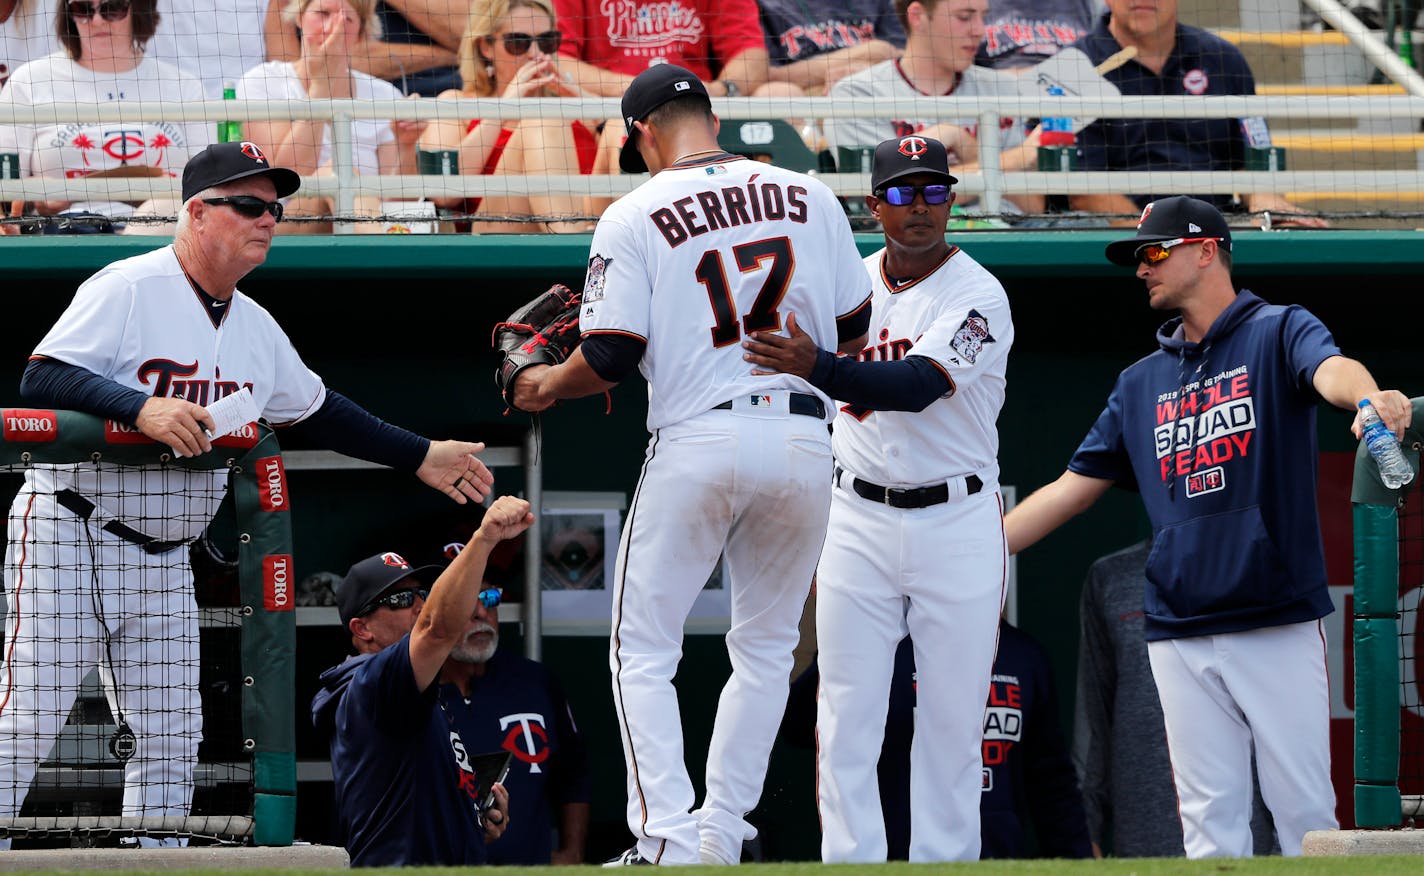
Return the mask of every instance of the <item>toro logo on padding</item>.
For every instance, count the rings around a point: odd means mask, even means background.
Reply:
[[[281,456],[261,457],[256,462],[256,476],[258,483],[259,504],[262,510],[270,512],[289,510],[288,493]]]
[[[109,444],[144,444],[155,443],[147,436],[142,433],[137,427],[111,420],[105,420],[104,433],[105,442]]]
[[[294,606],[292,579],[293,569],[292,556],[287,554],[268,555],[263,559],[264,607],[267,611],[292,611]]]
[[[57,439],[57,417],[53,410],[26,409],[3,409],[3,437],[6,442],[49,442]]]

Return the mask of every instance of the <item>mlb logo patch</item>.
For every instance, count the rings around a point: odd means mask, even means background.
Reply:
[[[754,407],[770,407],[772,404],[772,398],[768,395],[752,395],[750,398],[750,404]]]

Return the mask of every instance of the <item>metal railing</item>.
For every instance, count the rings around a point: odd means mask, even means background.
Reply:
[[[1424,96],[1317,96],[1097,97],[991,96],[898,98],[851,102],[819,98],[713,98],[714,111],[723,119],[772,118],[979,118],[979,172],[960,175],[959,191],[980,196],[984,212],[995,213],[1004,194],[1087,194],[1169,191],[1181,193],[1335,191],[1373,193],[1424,192],[1424,170],[1149,171],[1005,172],[1000,169],[999,117],[1036,117],[1210,119],[1264,116],[1274,121],[1313,122],[1424,119]],[[615,197],[633,189],[643,177],[622,175],[402,175],[358,176],[353,170],[351,122],[368,119],[537,118],[602,119],[618,116],[620,103],[615,98],[539,99],[470,98],[455,100],[401,100],[205,101],[186,103],[140,101],[99,106],[0,106],[0,125],[63,122],[129,123],[149,119],[182,122],[220,120],[316,119],[332,121],[332,174],[303,177],[302,194],[332,198],[338,215],[351,215],[358,195],[390,200],[440,196],[487,197],[533,192]],[[177,178],[64,178],[33,177],[0,181],[0,200],[76,200],[99,197],[122,200],[179,197]],[[839,195],[863,195],[869,188],[869,174],[822,174],[820,178]]]

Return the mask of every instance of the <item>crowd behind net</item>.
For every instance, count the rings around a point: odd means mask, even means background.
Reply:
[[[1178,21],[1194,27],[1158,76],[1149,53],[1100,62],[1072,48],[1033,63],[1100,25],[1087,0],[1078,20],[1017,18],[976,22],[979,0],[898,0],[854,0],[829,18],[803,6],[807,22],[787,22],[784,2],[754,1],[435,0],[377,4],[372,0],[70,0],[22,0],[0,28],[0,201],[6,233],[171,234],[180,205],[178,180],[187,157],[215,140],[253,143],[275,163],[301,172],[304,187],[284,204],[283,233],[550,233],[588,231],[607,204],[646,178],[618,172],[617,154],[625,132],[617,101],[631,71],[663,58],[700,57],[721,127],[723,149],[818,175],[842,198],[852,222],[871,227],[862,201],[869,188],[868,152],[881,138],[919,132],[946,140],[958,161],[956,228],[1098,227],[1135,217],[1147,198],[1182,193],[1217,199],[1239,225],[1282,226],[1304,217],[1337,227],[1414,228],[1424,216],[1424,84],[1411,62],[1419,9],[1416,0],[1374,0],[1347,11],[1334,1],[1181,0]],[[983,41],[971,65],[965,34]],[[1015,68],[1004,46],[1025,49]],[[1150,94],[1130,94],[1146,76]]]

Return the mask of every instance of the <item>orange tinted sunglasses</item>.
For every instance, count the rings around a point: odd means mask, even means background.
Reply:
[[[1171,248],[1184,243],[1197,243],[1209,240],[1222,240],[1217,237],[1193,237],[1191,238],[1180,238],[1146,244],[1138,248],[1134,254],[1139,262],[1154,265],[1166,260],[1170,254]]]

